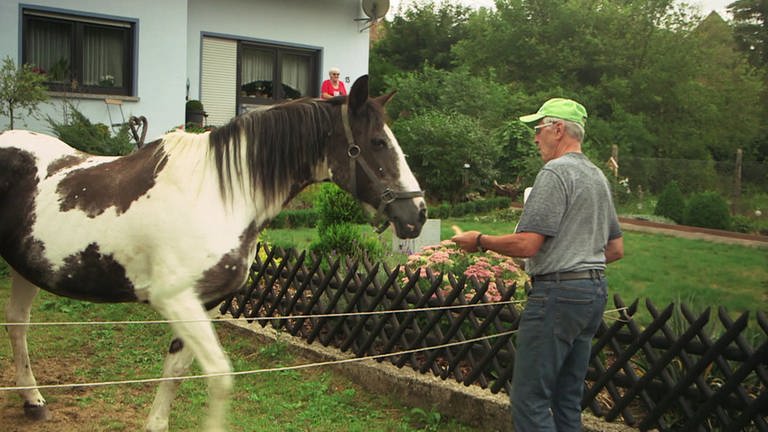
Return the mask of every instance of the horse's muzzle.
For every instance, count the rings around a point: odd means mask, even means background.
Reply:
[[[427,219],[427,211],[426,206],[423,200],[418,200],[418,207],[412,200],[402,201],[390,203],[388,214],[390,221],[394,227],[396,236],[402,239],[409,239],[418,237]]]

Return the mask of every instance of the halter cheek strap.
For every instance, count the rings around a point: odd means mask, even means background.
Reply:
[[[348,144],[347,154],[350,159],[350,187],[355,197],[358,197],[356,181],[356,165],[360,165],[363,170],[374,185],[380,192],[380,203],[374,220],[383,220],[381,226],[375,231],[379,233],[383,232],[389,225],[389,221],[384,218],[384,213],[388,205],[399,199],[410,199],[424,196],[424,191],[394,191],[389,188],[378,178],[365,160],[359,157],[361,153],[360,147],[355,144],[349,120],[348,106],[345,102],[341,107],[342,120],[344,129]]]

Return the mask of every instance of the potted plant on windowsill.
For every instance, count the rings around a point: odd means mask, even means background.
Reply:
[[[200,127],[202,127],[207,114],[204,110],[204,107],[201,101],[197,100],[189,100],[186,102],[185,117],[185,124],[192,123]]]

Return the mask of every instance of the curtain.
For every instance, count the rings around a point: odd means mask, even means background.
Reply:
[[[71,46],[72,24],[40,20],[30,20],[25,38],[26,62],[40,69],[40,71],[46,73],[48,81],[61,82],[68,82],[71,76]]]
[[[84,85],[96,85],[104,87],[122,87],[124,83],[125,57],[124,34],[123,29],[116,29],[92,26],[86,26],[84,30],[83,43],[83,62],[84,66],[83,81]]]
[[[309,96],[308,91],[310,87],[310,58],[306,56],[290,54],[284,54],[282,58],[282,74],[281,78],[283,85],[291,88],[289,89],[285,88],[285,92],[284,97],[289,98],[295,98],[305,96]],[[291,94],[290,89],[297,90],[298,94]]]
[[[273,91],[272,87],[274,64],[274,54],[272,51],[256,49],[257,48],[243,46],[241,56],[241,90],[247,96],[269,98],[273,97]]]

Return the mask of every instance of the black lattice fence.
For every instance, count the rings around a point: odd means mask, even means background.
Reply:
[[[252,268],[249,280],[240,292],[222,305],[221,311],[237,317],[292,317],[269,322],[297,336],[364,357],[442,345],[440,349],[392,355],[385,359],[400,367],[407,365],[421,372],[456,380],[467,385],[478,385],[492,392],[509,391],[515,355],[514,336],[524,294],[514,287],[499,287],[503,299],[494,303],[486,300],[487,283],[452,275],[421,274],[364,261],[351,262],[345,257],[321,258],[264,247]],[[645,303],[653,321],[643,328],[632,319],[638,308],[637,300],[627,308],[618,295],[613,298],[618,312],[605,318],[595,338],[583,406],[609,421],[621,420],[645,430],[745,430],[768,431],[768,321],[763,312],[757,312],[756,325],[748,326],[747,312],[734,320],[721,307],[718,322],[710,323],[709,309],[697,316],[683,305],[658,311],[650,301]],[[452,289],[444,290],[446,280]]]

